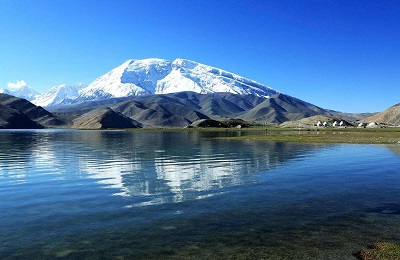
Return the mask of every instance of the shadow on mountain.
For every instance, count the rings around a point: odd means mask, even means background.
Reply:
[[[34,121],[33,121],[19,110],[7,107],[0,104],[0,129],[40,129],[44,127],[42,126]]]
[[[139,123],[121,114],[116,112],[110,108],[106,108],[104,109],[94,110],[84,114],[74,120],[72,127],[74,128],[87,129],[98,129],[119,128],[136,128],[141,127]]]
[[[247,121],[259,123],[281,123],[290,120],[297,120],[302,118],[320,114],[331,115],[328,111],[298,99],[282,94],[278,94],[270,98],[265,98],[252,95],[241,95],[225,93],[200,94],[192,92],[181,92],[168,94],[141,96],[119,99],[113,99],[81,103],[82,104],[55,107],[51,108],[53,112],[61,113],[72,118],[79,116],[92,110],[104,109],[107,105],[113,110],[123,115],[136,121],[144,127],[184,127],[189,125],[196,121],[203,119],[209,119],[220,120],[228,118],[239,118]]]
[[[25,129],[38,129],[46,127],[51,128],[65,126],[65,122],[55,116],[46,110],[41,107],[35,106],[30,102],[24,99],[12,96],[5,94],[0,94],[0,103],[1,107],[0,118],[0,127],[4,128]]]

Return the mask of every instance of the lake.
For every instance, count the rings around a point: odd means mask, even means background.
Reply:
[[[282,259],[355,259],[353,253],[377,241],[399,242],[400,236],[400,146],[313,144],[218,140],[213,137],[247,134],[243,132],[211,132],[181,131],[175,132],[137,131],[19,130],[1,130],[0,136],[0,259],[9,259],[139,259],[191,258],[202,259],[253,258]]]

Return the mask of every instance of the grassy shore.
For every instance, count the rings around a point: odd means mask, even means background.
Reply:
[[[284,129],[272,129],[264,130],[264,134],[248,135],[237,137],[225,137],[220,139],[231,140],[255,140],[260,141],[283,142],[321,143],[346,143],[369,144],[391,144],[400,143],[400,128],[386,128],[364,129],[353,128],[331,129],[304,129],[300,130],[292,129]]]
[[[264,126],[265,127],[254,127],[238,129],[236,128],[153,128],[125,129],[130,131],[153,132],[158,132],[162,131],[167,132],[236,132],[246,133],[240,136],[228,137],[220,137],[217,139],[230,140],[253,140],[260,141],[283,142],[319,143],[343,143],[366,144],[400,144],[400,127],[376,128],[323,128],[301,129]]]

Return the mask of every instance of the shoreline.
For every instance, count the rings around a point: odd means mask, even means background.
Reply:
[[[264,134],[251,135],[235,137],[221,137],[217,139],[236,141],[240,140],[253,141],[280,142],[309,143],[337,143],[360,144],[400,144],[400,128],[376,128],[372,129],[346,128],[341,129],[322,129],[324,130],[316,129],[304,129],[300,130],[296,129],[274,130],[266,130]]]
[[[64,128],[48,128],[36,130],[62,130],[91,131],[117,131],[140,132],[211,132],[242,133],[246,133],[245,135],[226,137],[215,137],[215,139],[233,141],[254,141],[277,142],[304,143],[327,144],[337,143],[341,144],[345,143],[350,144],[400,144],[400,127],[374,128],[300,128],[285,128],[273,126],[255,126],[257,127],[240,128],[242,129],[234,128],[128,128],[86,129]],[[21,130],[30,130],[28,129],[1,129],[6,131]]]

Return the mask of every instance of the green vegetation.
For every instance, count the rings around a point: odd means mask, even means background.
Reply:
[[[303,130],[287,129],[271,130],[269,129],[262,134],[241,136],[239,137],[225,137],[220,139],[231,140],[255,140],[260,141],[283,142],[292,142],[315,143],[346,143],[369,144],[389,144],[400,143],[400,128],[379,128],[369,129],[347,128],[339,128],[335,129],[330,129],[317,130],[315,129],[311,130],[309,129]]]
[[[357,253],[356,255],[359,259],[368,260],[374,260],[378,259],[387,260],[395,260],[400,259],[400,245],[388,242],[381,242],[371,245],[368,249],[364,249]]]
[[[322,143],[343,143],[366,144],[400,144],[400,127],[376,128],[334,128],[306,129],[284,128],[273,126],[264,126],[262,127],[258,126],[256,127],[252,127],[239,129],[235,128],[152,128],[128,129],[131,131],[142,131],[149,132],[154,131],[179,132],[183,131],[200,132],[240,132],[242,136],[226,137],[219,137],[219,139],[228,140],[252,140],[259,141],[282,142]]]

